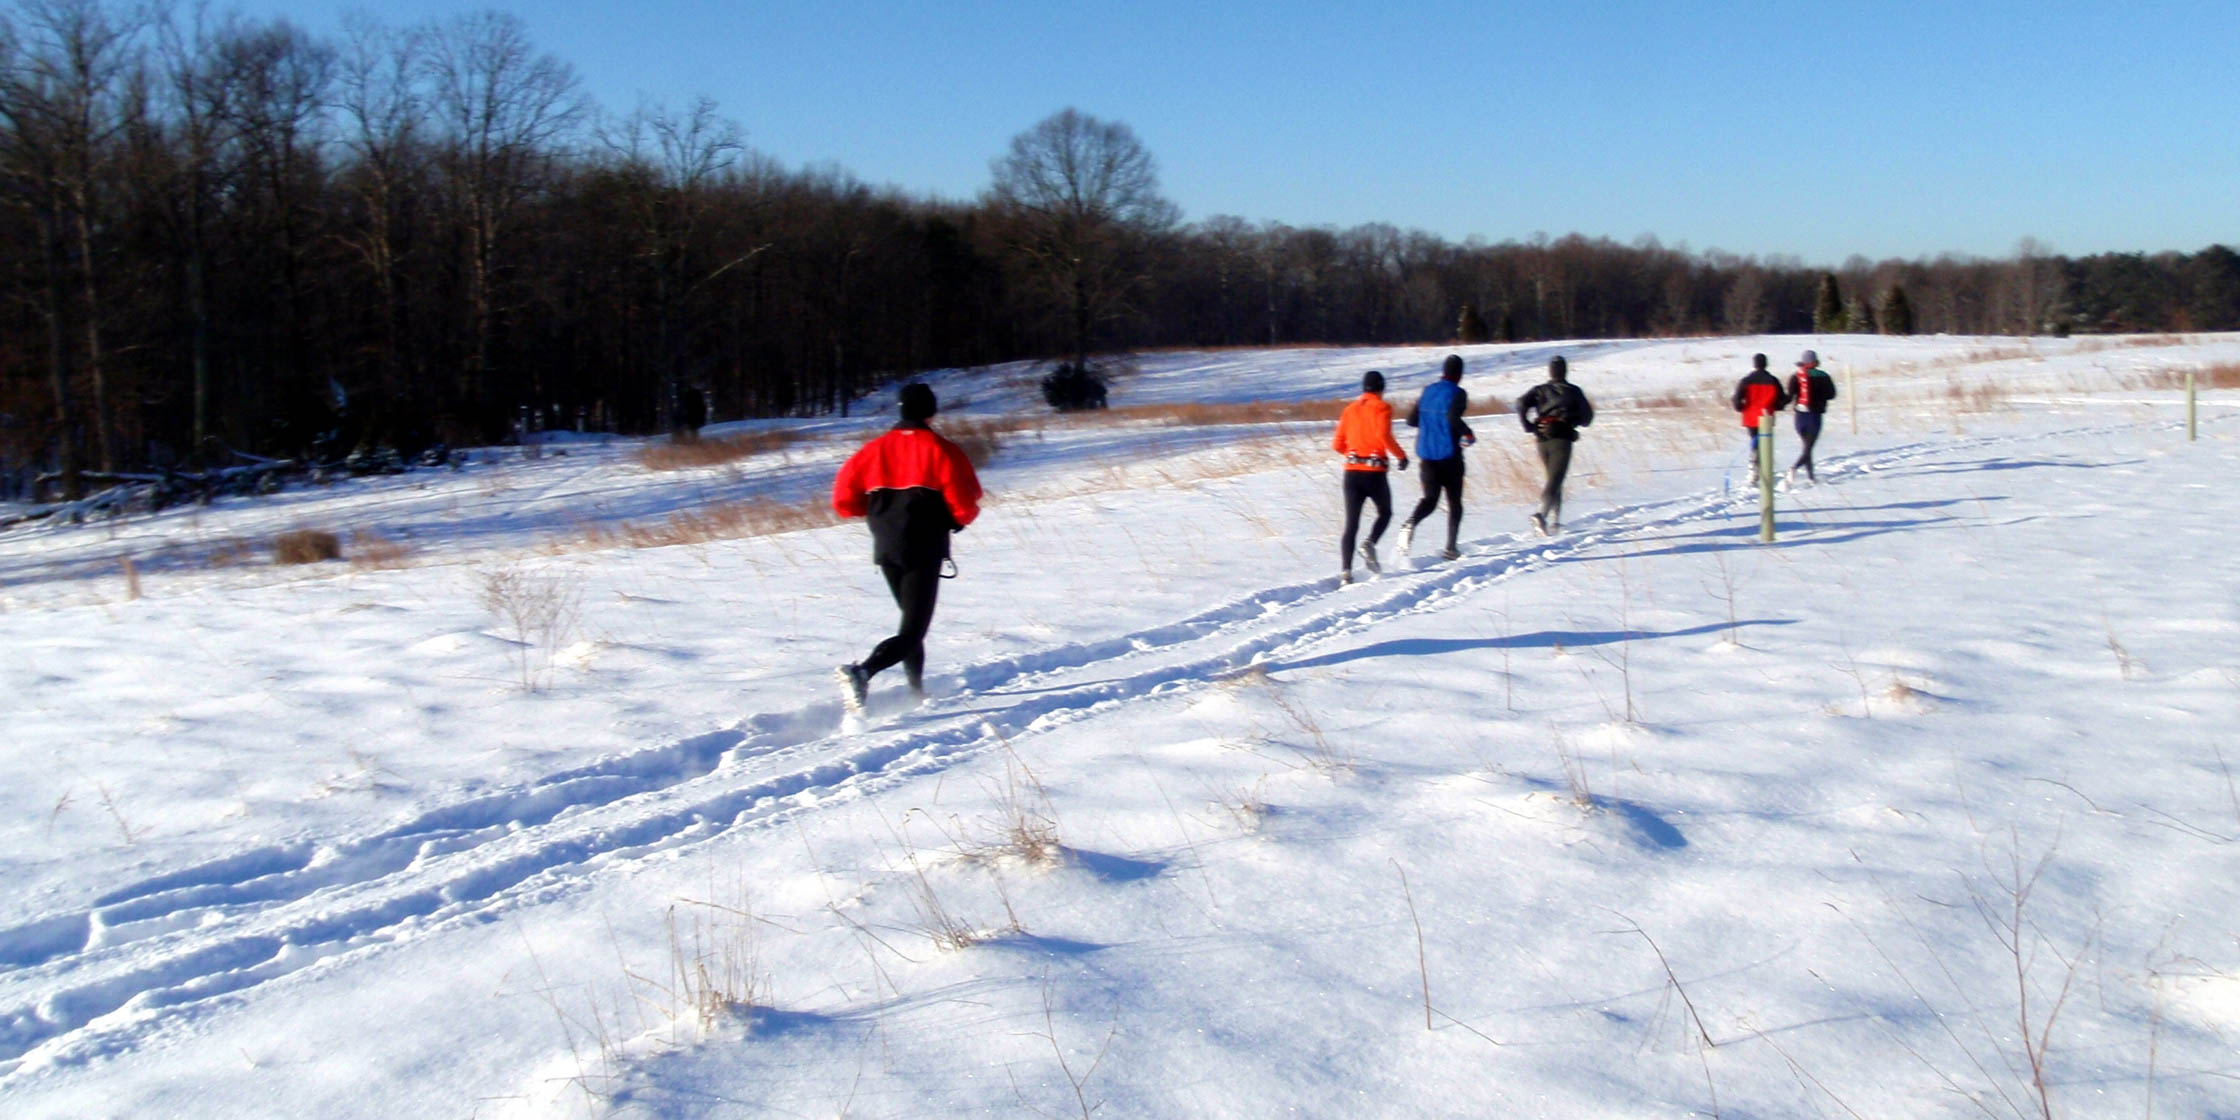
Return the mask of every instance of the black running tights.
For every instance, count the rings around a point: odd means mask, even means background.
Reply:
[[[896,634],[882,641],[861,665],[866,675],[872,675],[898,663],[904,665],[911,688],[923,687],[924,641],[934,613],[940,583],[939,566],[919,567],[883,562],[879,564],[902,615]]]
[[[1447,548],[1457,548],[1459,529],[1462,518],[1462,495],[1465,471],[1463,458],[1459,454],[1452,458],[1437,460],[1418,460],[1423,490],[1423,496],[1407,520],[1410,525],[1419,524],[1432,513],[1443,494],[1447,503]]]
[[[1543,438],[1538,441],[1537,450],[1546,471],[1547,480],[1542,493],[1540,512],[1551,520],[1560,519],[1563,483],[1567,474],[1573,445],[1571,441],[1558,438]]]
[[[1351,571],[1362,508],[1365,501],[1375,504],[1376,516],[1369,530],[1366,542],[1372,548],[1381,537],[1391,518],[1391,497],[1386,472],[1370,470],[1349,470],[1345,472],[1344,489],[1346,517],[1341,544],[1341,563],[1344,570]]]

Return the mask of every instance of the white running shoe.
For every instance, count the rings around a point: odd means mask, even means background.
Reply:
[[[859,717],[865,716],[869,677],[857,663],[837,667],[834,671],[835,677],[843,686],[843,702],[850,712]]]
[[[1359,555],[1368,571],[1374,573],[1381,573],[1381,565],[1372,545],[1364,544],[1359,548]]]
[[[1404,557],[1412,553],[1412,544],[1417,524],[1411,520],[1404,523],[1399,536],[1398,554]]]
[[[1550,527],[1546,514],[1542,512],[1537,512],[1531,516],[1536,533],[1543,537],[1550,535]]]

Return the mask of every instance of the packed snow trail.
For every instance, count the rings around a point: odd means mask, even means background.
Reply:
[[[86,911],[38,918],[0,935],[0,1084],[22,1069],[128,1052],[170,1016],[216,997],[238,995],[322,961],[369,952],[578,891],[588,870],[701,841],[730,830],[778,823],[831,799],[864,796],[1136,700],[1201,686],[1260,662],[1284,661],[1406,615],[1443,610],[1477,591],[1601,546],[1728,515],[1755,496],[1701,493],[1589,513],[1552,541],[1507,534],[1475,540],[1462,559],[1341,588],[1322,578],[1263,588],[1179,620],[1125,634],[965,667],[961,691],[857,735],[833,734],[842,710],[837,700],[749,718],[740,726],[562,771],[532,784],[435,808],[389,830],[328,844],[297,839],[112,889]],[[1834,487],[1914,460],[2049,438],[2028,435],[1925,441],[1830,459],[1821,487]],[[2131,427],[2111,424],[2057,435],[2103,435]]]

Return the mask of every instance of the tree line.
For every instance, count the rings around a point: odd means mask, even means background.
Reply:
[[[1187,223],[1159,193],[1154,160],[1127,126],[1066,110],[1026,130],[992,161],[990,188],[973,200],[940,199],[867,184],[837,167],[786,168],[754,151],[711,101],[610,112],[591,104],[567,62],[535,48],[518,19],[491,12],[406,28],[359,17],[326,39],[290,23],[120,0],[19,0],[0,28],[0,487],[49,471],[74,495],[88,474],[208,467],[256,457],[328,458],[492,441],[526,426],[642,432],[687,429],[710,419],[845,412],[862,394],[923,369],[1165,346],[1434,342],[1835,330],[1978,333],[2240,329],[2240,258],[2230,250],[2060,258],[2026,241],[2009,260],[1849,261],[1840,269],[1583,237],[1460,243],[1387,225],[1307,229],[1222,215]]]

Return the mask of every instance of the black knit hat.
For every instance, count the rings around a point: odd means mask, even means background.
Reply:
[[[1567,361],[1563,356],[1557,355],[1550,359],[1548,365],[1548,372],[1551,379],[1557,381],[1564,381],[1567,376]]]
[[[901,418],[906,421],[923,422],[937,413],[937,400],[933,390],[922,382],[912,382],[901,389],[899,398]]]
[[[1451,381],[1458,381],[1463,373],[1464,366],[1463,359],[1458,355],[1449,354],[1445,359],[1442,368],[1442,378]]]
[[[1767,356],[1762,353],[1753,354],[1753,368],[1759,370],[1763,370],[1767,368]]]
[[[1380,371],[1370,370],[1364,376],[1362,382],[1363,392],[1380,393],[1385,389],[1385,380]]]

